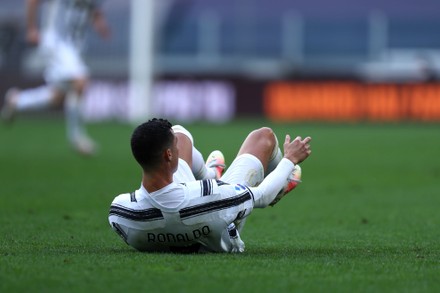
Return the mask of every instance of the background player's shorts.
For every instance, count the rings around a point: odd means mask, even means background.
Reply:
[[[79,49],[72,43],[49,36],[45,36],[41,48],[41,52],[46,60],[45,79],[48,84],[62,84],[66,81],[73,80],[71,79],[86,78],[89,74],[88,69],[84,62]]]
[[[178,164],[178,168],[176,172],[173,175],[174,182],[175,182],[179,183],[186,182],[196,181],[196,180],[192,172],[192,171],[187,162],[180,158],[179,159]]]
[[[263,181],[264,177],[264,169],[262,164],[258,158],[250,154],[243,154],[234,159],[234,160],[220,179],[221,181],[232,184],[242,184],[253,187],[257,186]]]

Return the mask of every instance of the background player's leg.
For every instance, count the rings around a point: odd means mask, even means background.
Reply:
[[[1,118],[7,122],[11,122],[16,114],[20,112],[39,110],[45,109],[55,105],[59,104],[63,97],[63,93],[51,86],[47,85],[43,85],[38,87],[24,90],[21,90],[13,88],[7,91],[3,108],[2,107]]]
[[[35,88],[23,90],[17,90],[16,94],[12,98],[15,105],[16,111],[20,112],[30,110],[38,110],[42,109],[47,108],[57,103],[61,94],[55,89],[48,85],[44,85]]]
[[[87,78],[80,78],[72,81],[71,85],[68,90],[65,103],[66,127],[67,136],[74,149],[85,155],[92,155],[95,151],[95,144],[92,139],[90,139],[86,132],[82,115],[82,110],[81,104],[85,87],[87,82]]]

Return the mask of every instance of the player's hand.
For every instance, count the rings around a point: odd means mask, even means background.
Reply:
[[[39,44],[40,38],[40,34],[38,28],[32,27],[27,29],[26,40],[30,45],[35,46]]]
[[[102,39],[107,40],[111,37],[111,30],[102,12],[98,10],[94,12],[93,17],[93,26],[95,30],[99,35]]]
[[[111,31],[109,27],[106,23],[98,22],[96,22],[95,25],[95,29],[98,33],[101,38],[105,40],[107,40],[111,38]]]
[[[305,160],[311,153],[310,145],[311,137],[307,137],[303,139],[299,136],[297,136],[292,142],[290,136],[291,135],[286,135],[285,141],[284,144],[284,157],[288,159],[294,163],[294,164],[298,164]]]

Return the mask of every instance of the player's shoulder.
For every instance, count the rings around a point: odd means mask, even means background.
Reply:
[[[199,180],[182,183],[180,184],[186,188],[191,195],[200,196],[205,196],[217,194],[219,193],[219,185],[220,187],[224,183],[214,179],[206,179],[202,180]]]
[[[116,196],[113,201],[112,204],[126,205],[126,204],[131,202],[135,202],[136,200],[135,192],[129,192],[127,193],[122,193]]]

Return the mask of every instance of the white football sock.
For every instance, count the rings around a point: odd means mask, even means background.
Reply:
[[[194,175],[197,180],[208,179],[212,179],[216,178],[216,174],[214,169],[206,167],[202,154],[193,146],[192,153],[192,164],[191,168]]]
[[[275,137],[276,143],[274,147],[273,151],[269,160],[268,166],[267,170],[266,175],[272,172],[277,166],[283,157],[283,155],[279,147],[278,141],[276,135]]]
[[[51,105],[52,99],[54,93],[52,88],[46,85],[35,88],[25,90],[21,90],[17,93],[16,102],[16,107],[17,111],[36,110],[47,108]]]
[[[85,136],[85,131],[82,118],[81,111],[81,106],[80,95],[75,91],[71,90],[67,93],[64,105],[66,120],[66,126],[67,134],[68,138],[71,142],[75,140]]]

